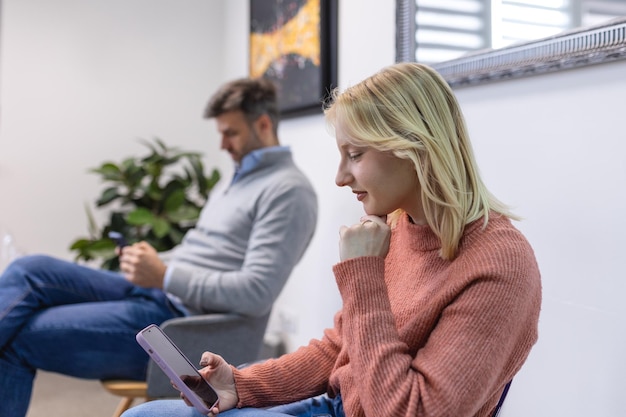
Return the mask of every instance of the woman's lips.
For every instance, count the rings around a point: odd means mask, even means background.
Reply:
[[[362,201],[366,196],[367,193],[365,192],[355,192],[358,201]]]

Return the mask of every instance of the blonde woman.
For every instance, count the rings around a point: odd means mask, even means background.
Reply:
[[[511,222],[513,215],[487,190],[479,175],[461,111],[451,89],[435,71],[421,64],[405,63],[390,66],[343,92],[335,92],[325,109],[326,120],[333,126],[341,158],[336,179],[337,186],[349,187],[366,211],[358,223],[340,230],[340,262],[332,268],[344,303],[335,318],[334,327],[326,330],[321,338],[282,357],[242,369],[233,368],[217,355],[206,351],[201,360],[202,374],[217,390],[221,400],[211,413],[225,416],[421,416],[492,417],[505,386],[521,368],[536,340],[541,298],[540,273],[530,244]],[[128,411],[123,417],[196,416],[200,414],[180,400],[148,403]]]

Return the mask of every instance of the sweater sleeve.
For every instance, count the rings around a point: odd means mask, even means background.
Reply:
[[[336,265],[334,270],[343,301],[343,341],[350,359],[350,368],[341,379],[341,390],[346,410],[363,410],[364,415],[425,416],[487,416],[494,407],[503,386],[520,368],[536,339],[536,324],[540,301],[538,285],[538,272],[533,256],[522,249],[521,253],[506,253],[499,259],[474,259],[478,263],[490,265],[497,264],[499,270],[512,271],[505,276],[488,274],[483,266],[466,264],[468,270],[482,272],[457,281],[455,285],[445,286],[438,297],[440,305],[428,305],[424,315],[436,314],[434,329],[422,330],[419,316],[407,322],[415,329],[413,333],[427,334],[426,342],[414,351],[399,335],[384,281],[385,267],[382,258],[369,257],[350,260]]]
[[[234,369],[235,382],[239,398],[238,407],[264,407],[289,403],[321,394],[328,391],[328,379],[336,362],[340,349],[339,337],[341,325],[341,313],[337,313],[335,317],[335,327],[325,330],[322,340],[312,339],[307,346],[302,346],[294,352],[282,356],[276,359],[270,359],[263,362],[240,370]]]

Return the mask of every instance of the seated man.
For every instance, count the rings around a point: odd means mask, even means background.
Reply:
[[[225,84],[212,97],[205,112],[205,118],[215,118],[221,138],[221,148],[230,153],[236,165],[236,173],[231,182],[214,189],[195,227],[187,233],[181,244],[169,252],[160,254],[144,241],[123,248],[120,254],[120,273],[95,269],[42,255],[23,257],[10,264],[0,278],[0,417],[22,417],[26,415],[36,369],[40,369],[88,379],[145,379],[148,357],[135,341],[135,334],[147,325],[186,315],[215,312],[231,312],[252,316],[262,316],[268,313],[295,265],[301,258],[313,235],[317,219],[317,198],[311,184],[294,163],[289,148],[279,146],[277,131],[279,117],[275,86],[265,79],[241,79]]]

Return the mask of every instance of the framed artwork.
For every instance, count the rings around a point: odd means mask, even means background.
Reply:
[[[337,83],[337,0],[250,0],[250,37],[249,68],[251,77],[263,77],[271,79],[278,86],[278,98],[282,119],[308,114],[321,113],[323,100]]]

